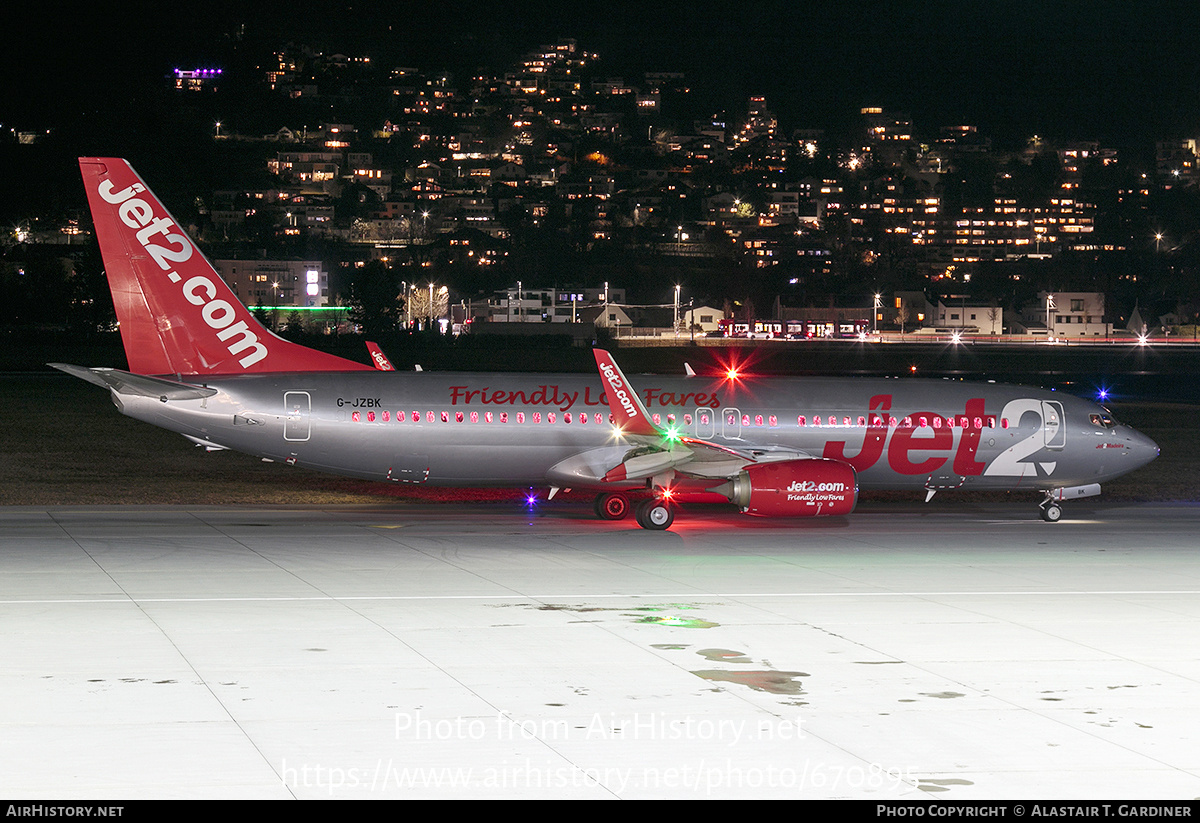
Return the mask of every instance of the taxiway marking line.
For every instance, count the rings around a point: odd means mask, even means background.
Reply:
[[[55,599],[27,600],[12,599],[0,600],[0,605],[45,604],[149,603],[245,602],[323,602],[375,601],[502,600],[559,600],[580,601],[610,599],[625,599],[638,602],[668,599],[680,600],[704,598],[814,598],[837,597],[904,597],[1009,596],[1133,596],[1200,595],[1200,590],[1102,590],[1098,591],[1058,590],[1054,591],[971,591],[835,592],[813,593],[791,592],[753,593],[698,592],[626,595],[618,594],[583,594],[575,593],[559,595],[543,594],[513,595],[394,595],[360,596],[227,597]]]

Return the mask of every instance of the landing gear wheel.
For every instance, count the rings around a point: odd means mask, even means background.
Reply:
[[[636,520],[642,528],[650,530],[664,530],[670,527],[674,518],[674,512],[671,506],[657,499],[651,499],[642,502],[637,508],[636,515]]]
[[[1050,523],[1058,522],[1062,517],[1063,513],[1062,508],[1059,504],[1052,502],[1045,502],[1040,507],[1040,515],[1043,520]]]
[[[594,503],[594,511],[598,518],[605,520],[620,520],[625,518],[629,512],[630,505],[628,499],[625,495],[616,493],[605,493],[596,496]]]

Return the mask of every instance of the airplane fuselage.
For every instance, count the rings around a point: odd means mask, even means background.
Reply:
[[[645,480],[605,483],[601,467],[618,462],[631,449],[612,424],[605,386],[597,375],[397,372],[351,372],[212,377],[196,382],[218,391],[211,398],[176,400],[113,394],[118,406],[128,415],[188,436],[199,442],[342,475],[384,481],[452,486],[501,486],[552,485],[614,490],[645,485]],[[1114,422],[1103,407],[1070,395],[1018,386],[919,379],[772,378],[768,380],[645,376],[635,380],[640,401],[661,428],[771,460],[802,454],[850,463],[862,489],[1056,489],[1097,484],[1137,468],[1157,456],[1157,445],[1136,430]]]

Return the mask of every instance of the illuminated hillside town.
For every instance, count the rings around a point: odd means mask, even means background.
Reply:
[[[1035,134],[1003,142],[971,122],[920,122],[881,99],[846,100],[839,125],[782,118],[767,94],[729,99],[716,111],[691,75],[669,67],[630,75],[579,39],[563,38],[531,48],[511,65],[468,73],[380,63],[366,54],[331,52],[295,42],[253,56],[254,72],[209,65],[176,66],[151,79],[162,132],[176,132],[172,152],[195,157],[196,168],[183,170],[152,159],[144,171],[244,302],[274,328],[323,332],[425,330],[447,333],[531,333],[587,326],[578,337],[762,338],[941,335],[1042,340],[1114,340],[1139,336],[1194,341],[1200,312],[1200,135],[1163,135],[1132,150],[1083,135],[1067,140]],[[110,323],[81,192],[7,203],[2,273],[17,325],[106,327]],[[61,135],[5,123],[9,157],[54,158]],[[137,157],[154,151],[139,145],[112,149]]]

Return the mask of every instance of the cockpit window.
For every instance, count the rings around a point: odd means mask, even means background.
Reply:
[[[1092,424],[1098,427],[1106,429],[1110,429],[1115,427],[1116,423],[1111,414],[1106,412],[1102,413],[1091,413],[1090,418]]]

